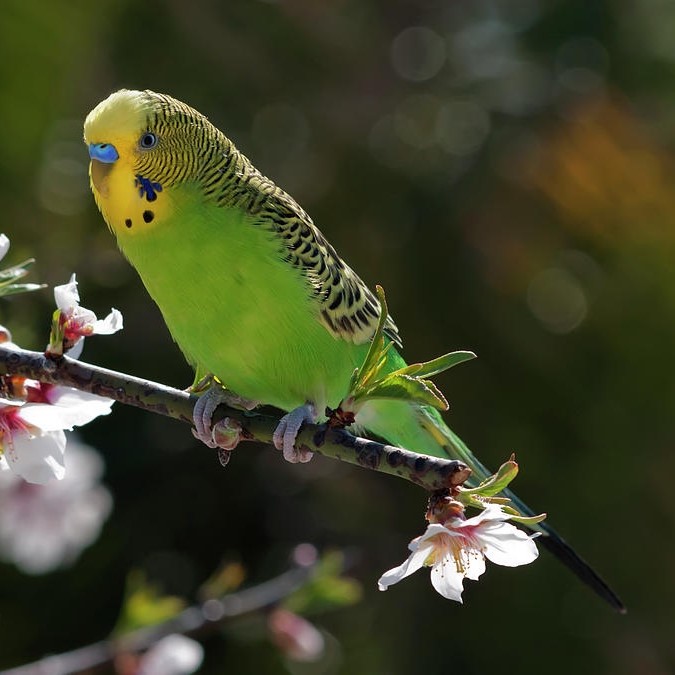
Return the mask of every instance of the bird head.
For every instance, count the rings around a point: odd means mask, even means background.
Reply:
[[[205,138],[214,127],[200,113],[172,97],[150,91],[136,91],[123,89],[112,94],[96,106],[87,116],[84,126],[84,140],[90,156],[90,183],[97,204],[109,226],[117,236],[131,236],[155,227],[171,207],[171,188],[176,185],[196,180],[204,160]]]

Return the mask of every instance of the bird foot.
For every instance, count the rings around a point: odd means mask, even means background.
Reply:
[[[219,453],[221,463],[226,464],[229,457],[229,452],[236,448],[241,439],[242,426],[237,420],[227,417],[219,421],[213,426],[212,421],[213,413],[218,406],[223,403],[229,406],[246,410],[250,410],[256,407],[257,403],[227,391],[222,386],[212,383],[210,387],[200,396],[195,404],[193,415],[194,426],[193,435],[210,448],[218,448],[225,452]]]
[[[307,422],[312,423],[316,422],[317,417],[315,406],[311,403],[308,403],[295,409],[285,415],[280,421],[273,435],[273,442],[276,448],[283,451],[284,459],[292,463],[304,463],[311,460],[313,453],[305,448],[296,449],[295,444],[299,432],[303,424]]]

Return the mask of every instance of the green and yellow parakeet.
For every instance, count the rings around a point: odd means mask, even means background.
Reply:
[[[338,404],[348,391],[351,374],[363,361],[381,313],[378,300],[356,273],[344,262],[296,201],[262,174],[202,114],[170,96],[147,91],[120,90],[101,102],[86,118],[84,136],[91,157],[90,176],[95,200],[123,253],[134,266],[161,311],[173,337],[198,373],[211,373],[244,400],[272,405],[289,412],[274,442],[291,462],[308,460],[292,446],[302,421],[316,417],[315,412]],[[430,455],[455,458],[467,462],[477,480],[491,475],[432,408],[399,400],[379,400],[366,403],[358,414],[359,428],[392,444]],[[540,541],[616,609],[624,609],[620,600],[598,575],[551,529],[544,525]],[[387,338],[400,348],[397,326],[389,319],[385,329]],[[396,348],[388,352],[392,371],[405,364]],[[509,494],[521,511],[532,513],[520,500]]]

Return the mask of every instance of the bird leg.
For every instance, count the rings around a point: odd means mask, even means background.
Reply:
[[[193,435],[211,448],[219,448],[225,452],[220,454],[221,463],[226,463],[225,455],[229,459],[229,452],[237,446],[241,439],[241,425],[237,420],[227,417],[212,425],[212,419],[215,409],[223,403],[229,406],[245,410],[250,410],[256,407],[258,403],[241,397],[225,389],[220,385],[212,381],[210,387],[200,396],[195,404],[193,415],[194,426]]]
[[[195,377],[191,386],[185,390],[191,393],[200,394],[213,384],[215,378],[212,373],[203,374],[203,372],[199,368],[195,373]]]
[[[280,421],[273,435],[273,442],[276,448],[283,451],[284,459],[292,463],[304,463],[309,461],[312,457],[313,453],[305,448],[296,448],[295,443],[299,432],[303,424],[307,422],[312,423],[316,422],[317,416],[314,404],[309,402],[293,410],[284,416]]]

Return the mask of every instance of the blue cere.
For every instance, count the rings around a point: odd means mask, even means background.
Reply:
[[[120,157],[114,145],[107,143],[90,143],[88,147],[90,159],[91,158],[103,163],[113,163]]]

